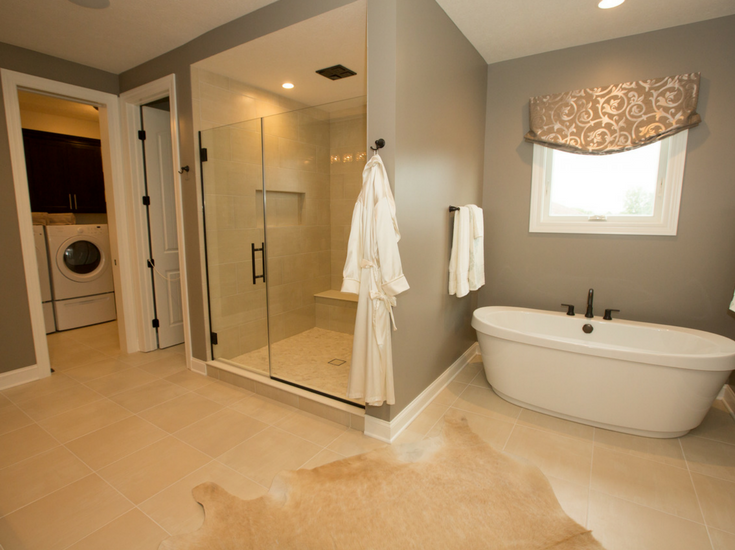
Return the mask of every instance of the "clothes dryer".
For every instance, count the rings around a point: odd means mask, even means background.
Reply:
[[[57,329],[64,330],[114,320],[116,316],[108,229],[107,225],[94,225],[80,225],[50,226],[46,227]]]

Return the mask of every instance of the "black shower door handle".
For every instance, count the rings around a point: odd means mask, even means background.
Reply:
[[[265,275],[265,264],[264,241],[259,248],[255,248],[255,244],[251,242],[251,264],[252,268],[253,284],[255,285],[258,278],[262,278],[264,283],[266,282]],[[256,275],[255,266],[255,254],[256,250],[261,252],[262,268],[262,275]]]

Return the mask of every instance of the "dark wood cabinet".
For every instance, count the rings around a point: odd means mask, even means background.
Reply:
[[[106,209],[100,140],[25,129],[23,134],[31,207],[34,212],[62,213],[66,212],[81,213],[105,213]]]

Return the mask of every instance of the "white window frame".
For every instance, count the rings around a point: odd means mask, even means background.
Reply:
[[[604,219],[582,216],[550,216],[551,164],[553,149],[534,143],[529,231],[533,233],[565,233],[676,236],[686,156],[688,129],[662,140],[661,164],[653,217],[629,216],[609,216]]]

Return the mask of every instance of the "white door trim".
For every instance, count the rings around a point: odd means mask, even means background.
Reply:
[[[135,244],[131,251],[134,261],[133,269],[136,275],[134,288],[135,300],[138,306],[138,334],[141,350],[150,351],[156,348],[155,332],[149,322],[153,317],[153,298],[151,286],[147,282],[151,280],[146,263],[148,257],[147,222],[142,208],[138,207],[145,190],[144,177],[144,167],[137,134],[141,127],[139,112],[140,106],[165,97],[169,97],[171,118],[172,160],[171,168],[174,172],[176,221],[179,246],[179,262],[182,292],[182,310],[184,321],[184,339],[187,367],[191,369],[191,339],[183,219],[180,167],[178,117],[175,82],[175,75],[171,74],[121,94],[120,98],[122,135],[124,142],[123,152],[127,179],[130,183],[129,190],[131,242]]]
[[[32,220],[24,152],[18,93],[18,88],[62,97],[95,105],[99,108],[102,152],[111,247],[113,259],[113,273],[121,349],[130,353],[138,350],[137,345],[132,284],[132,274],[130,270],[128,234],[119,123],[120,119],[118,99],[115,95],[4,69],[0,69],[8,134],[17,211],[36,358],[36,379],[50,375],[50,365],[33,235]]]

